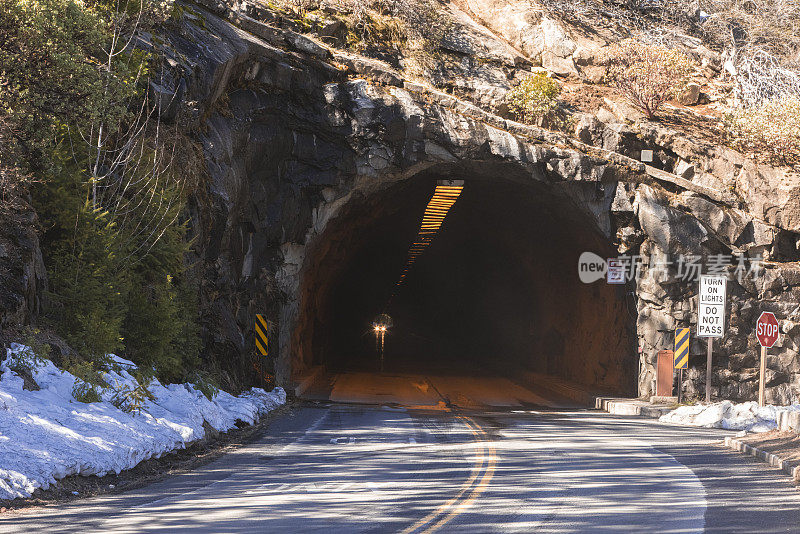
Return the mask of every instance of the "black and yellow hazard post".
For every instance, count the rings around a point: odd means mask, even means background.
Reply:
[[[690,332],[690,328],[677,328],[675,332],[674,361],[674,368],[679,370],[678,385],[678,402],[682,402],[682,392],[683,370],[688,368]]]
[[[256,314],[255,321],[255,332],[254,341],[256,352],[256,360],[254,363],[254,368],[259,376],[260,381],[266,386],[265,358],[269,355],[268,330],[267,322],[264,316],[260,314]]]
[[[255,329],[255,345],[259,355],[264,357],[268,356],[268,346],[267,323],[263,315],[259,314],[256,314]]]

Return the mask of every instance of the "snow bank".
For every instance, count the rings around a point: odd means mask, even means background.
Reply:
[[[658,421],[708,428],[719,428],[735,430],[744,430],[752,432],[766,432],[777,428],[777,420],[779,412],[800,411],[800,404],[788,406],[778,406],[768,405],[760,408],[757,402],[734,403],[730,401],[724,401],[706,405],[682,406],[660,417]]]
[[[280,387],[268,392],[256,387],[237,397],[221,391],[210,401],[191,384],[177,384],[163,385],[154,379],[149,387],[156,400],[146,401],[139,414],[126,413],[110,402],[116,392],[126,388],[135,388],[138,384],[129,371],[135,367],[133,363],[114,356],[115,369],[105,373],[104,378],[110,386],[101,391],[102,402],[82,403],[72,397],[75,376],[58,369],[47,359],[32,374],[41,389],[37,391],[23,390],[23,380],[8,368],[8,363],[29,348],[13,343],[0,367],[0,500],[29,496],[38,488],[46,489],[58,479],[75,474],[101,476],[112,471],[116,473],[133,467],[143,460],[158,456],[205,436],[204,421],[218,431],[225,431],[233,427],[237,420],[252,424],[262,416],[285,402],[286,394]]]

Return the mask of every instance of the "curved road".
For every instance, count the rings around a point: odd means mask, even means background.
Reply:
[[[305,402],[276,420],[262,438],[191,473],[173,477],[133,492],[0,516],[0,532],[356,532],[648,532],[671,533],[710,532],[797,532],[800,527],[800,496],[788,479],[775,470],[720,448],[723,431],[690,429],[587,411],[534,411],[526,410],[487,412],[416,411],[397,408]]]

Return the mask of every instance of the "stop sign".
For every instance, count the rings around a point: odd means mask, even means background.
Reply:
[[[779,325],[777,320],[773,313],[769,312],[762,312],[756,324],[756,335],[761,346],[768,348],[771,348],[777,341],[779,330]]]

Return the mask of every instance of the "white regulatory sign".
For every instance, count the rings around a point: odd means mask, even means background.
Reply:
[[[700,279],[698,310],[697,337],[709,337],[716,338],[723,337],[725,326],[725,315],[726,287],[727,279],[722,276],[703,275]]]

